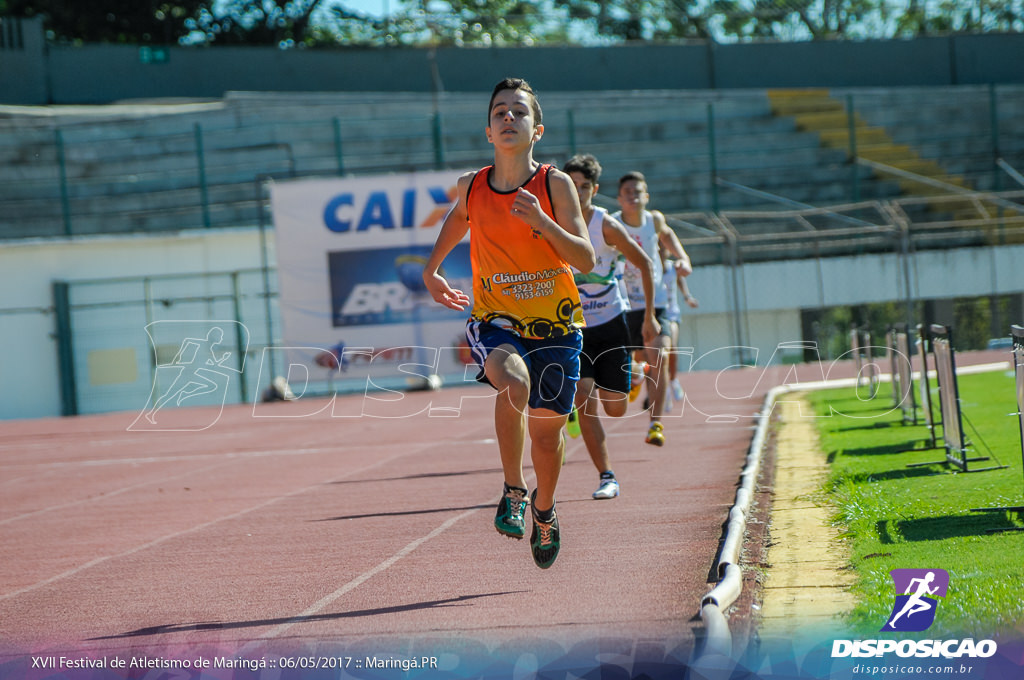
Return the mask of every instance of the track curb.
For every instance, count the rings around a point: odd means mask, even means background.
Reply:
[[[778,398],[781,394],[858,386],[858,378],[838,379],[776,386],[767,393],[757,416],[757,423],[744,468],[740,476],[741,483],[730,511],[726,530],[715,568],[719,579],[714,587],[703,596],[700,605],[700,616],[705,629],[703,645],[695,656],[695,665],[708,668],[721,666],[723,661],[733,657],[732,636],[724,611],[736,601],[742,591],[742,569],[740,565],[740,555],[746,535],[746,524],[761,467],[771,415]],[[957,374],[972,374],[1010,368],[1008,361],[958,367]],[[892,376],[879,375],[880,382],[888,381]],[[914,372],[914,378],[919,379],[919,373]]]

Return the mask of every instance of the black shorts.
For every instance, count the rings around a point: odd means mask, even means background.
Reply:
[[[629,330],[630,338],[630,345],[636,347],[645,347],[642,333],[644,316],[647,310],[639,309],[641,310],[632,310],[625,312],[626,322]],[[661,327],[660,335],[671,337],[671,332],[665,308],[655,308],[655,315]]]
[[[630,356],[631,352],[629,331],[624,313],[600,325],[583,328],[583,349],[580,359],[580,378],[591,378],[600,389],[624,394],[630,392]]]

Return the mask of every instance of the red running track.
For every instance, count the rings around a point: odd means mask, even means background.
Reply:
[[[418,393],[342,397],[328,400],[160,411],[158,428],[131,429],[139,413],[0,422],[0,677],[50,677],[54,671],[29,667],[60,655],[106,660],[129,657],[278,659],[280,655],[399,658],[427,653],[455,675],[486,658],[520,667],[566,655],[657,660],[666,668],[687,663],[700,633],[699,602],[714,582],[713,564],[765,392],[777,384],[794,381],[791,367],[686,373],[687,402],[666,419],[666,447],[643,444],[647,418],[635,404],[623,419],[604,419],[623,495],[611,501],[593,501],[598,478],[580,439],[570,440],[557,494],[563,549],[552,569],[535,568],[527,542],[503,538],[491,525],[502,482],[492,424],[493,390],[472,386]],[[822,366],[803,366],[804,379],[823,378]],[[848,377],[847,364],[823,372]]]

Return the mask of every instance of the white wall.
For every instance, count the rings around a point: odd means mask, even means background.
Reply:
[[[898,256],[893,254],[873,254],[820,260],[813,259],[747,264],[738,270],[736,277],[740,300],[743,345],[755,348],[758,365],[782,360],[775,352],[781,343],[802,341],[800,309],[829,307],[901,300],[905,294],[904,271]],[[950,298],[1024,292],[1024,246],[1014,245],[965,250],[957,249],[916,253],[910,261],[910,287],[914,298]],[[720,369],[735,362],[734,353],[722,349],[735,345],[737,319],[733,312],[733,271],[724,265],[698,268],[690,278],[689,286],[701,304],[697,310],[683,309],[679,347],[693,347],[696,368]]]
[[[30,310],[12,314],[3,310],[52,307],[51,290],[52,281],[227,271],[261,267],[260,236],[254,228],[184,232],[159,236],[101,237],[0,244],[0,382],[4,387],[0,401],[0,419],[60,415],[61,409],[53,314]],[[800,309],[896,300],[901,299],[903,275],[898,256],[888,254],[743,265],[738,280],[746,314],[742,320],[747,344],[755,348],[758,365],[781,358],[775,352],[780,343],[801,341]],[[927,252],[915,255],[911,284],[915,297],[939,298],[1023,292],[1024,280],[1019,263],[1024,261],[1024,245]],[[721,265],[699,268],[690,279],[691,289],[701,302],[698,310],[684,309],[679,346],[693,347],[695,368],[717,369],[733,364],[735,356],[726,349],[734,344],[733,271]],[[269,260],[274,266],[273,233],[268,232]]]
[[[228,230],[190,231],[153,236],[111,237],[79,237],[73,240],[12,241],[0,244],[0,383],[5,387],[0,402],[0,419],[60,415],[61,406],[51,282],[118,277],[138,277],[171,274],[232,271],[262,266],[260,239],[257,229],[232,229]],[[268,231],[268,254],[273,267],[273,233]],[[31,309],[50,310],[45,314]]]

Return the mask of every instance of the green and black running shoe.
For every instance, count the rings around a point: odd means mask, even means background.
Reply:
[[[558,556],[560,545],[560,531],[557,516],[552,507],[550,522],[545,522],[538,519],[536,508],[532,506],[533,524],[531,539],[531,549],[534,560],[538,567],[546,569],[552,565]],[[531,506],[536,494],[535,490],[531,497]]]
[[[494,524],[497,531],[506,536],[517,539],[522,539],[525,535],[525,510],[528,503],[527,497],[527,490],[516,487],[511,487],[506,484],[504,488],[504,494],[499,501]]]

